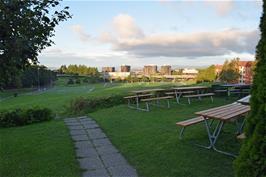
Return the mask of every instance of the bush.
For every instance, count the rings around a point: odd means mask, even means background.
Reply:
[[[99,109],[111,107],[125,103],[122,95],[112,95],[107,97],[93,98],[88,98],[80,97],[72,100],[70,103],[69,107],[67,107],[67,111],[72,113],[73,114],[77,114],[93,112]]]
[[[70,77],[67,83],[69,85],[73,85],[74,84],[74,80],[71,78]]]
[[[88,83],[88,78],[86,76],[83,80],[83,83]]]
[[[7,127],[20,126],[29,124],[39,122],[47,121],[52,119],[52,112],[50,109],[46,108],[33,108],[25,110],[20,109],[10,110],[5,110],[0,112],[0,127]]]
[[[80,79],[76,79],[76,84],[81,84],[81,83]]]

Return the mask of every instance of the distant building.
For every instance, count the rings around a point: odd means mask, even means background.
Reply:
[[[253,79],[252,68],[253,63],[254,65],[254,61],[239,61],[239,68],[240,76],[239,81],[240,83],[244,83],[248,84],[252,83]]]
[[[198,70],[194,69],[191,69],[185,68],[182,70],[182,74],[187,75],[197,75],[198,74]]]
[[[163,75],[171,75],[171,66],[169,65],[163,65],[162,67],[161,65],[160,73]]]
[[[145,65],[143,70],[143,74],[145,75],[149,75],[147,76],[152,75],[153,75],[157,73],[157,65]]]
[[[115,72],[115,67],[102,67],[102,72]]]
[[[127,78],[127,77],[131,75],[131,73],[129,72],[108,72],[105,76],[105,78],[113,80],[114,79],[119,79],[123,80]]]
[[[122,65],[121,68],[121,72],[130,72],[131,68],[129,65]]]

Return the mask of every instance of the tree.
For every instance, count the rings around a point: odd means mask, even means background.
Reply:
[[[200,69],[196,79],[197,81],[202,82],[206,81],[209,82],[214,81],[216,79],[215,66],[213,65],[209,66],[208,68],[204,69]]]
[[[11,75],[17,74],[21,71],[28,67],[29,65],[38,63],[38,55],[41,51],[47,47],[52,45],[53,41],[50,39],[53,35],[54,37],[55,27],[59,22],[64,21],[71,17],[68,11],[68,7],[64,7],[61,11],[52,11],[52,9],[58,5],[61,0],[1,0],[0,3],[0,77],[0,89],[4,82],[5,82],[11,78]]]
[[[261,18],[260,24],[261,38],[256,48],[256,58],[257,64],[256,66],[254,80],[251,93],[251,113],[247,119],[247,123],[245,128],[245,132],[246,138],[244,142],[241,147],[240,154],[237,158],[234,163],[236,177],[266,177],[266,78],[266,16],[266,0],[263,0],[263,14]]]
[[[223,65],[222,70],[219,76],[220,80],[224,82],[231,83],[237,83],[238,81],[240,76],[239,71],[239,58],[235,58],[230,61],[226,60]]]

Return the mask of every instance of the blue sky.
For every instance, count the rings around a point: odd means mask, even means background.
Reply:
[[[187,0],[173,1],[164,0],[156,1],[77,1],[62,1],[60,6],[69,6],[73,18],[60,24],[56,29],[54,40],[55,45],[44,50],[39,57],[40,63],[50,67],[58,67],[64,64],[84,64],[97,67],[108,66],[118,66],[122,64],[128,64],[134,67],[139,67],[145,64],[154,64],[161,65],[166,64],[197,67],[223,63],[227,59],[238,57],[244,60],[254,60],[255,47],[258,41],[259,37],[258,25],[261,14],[261,1],[228,0],[224,1],[206,1],[200,0],[191,1]]]

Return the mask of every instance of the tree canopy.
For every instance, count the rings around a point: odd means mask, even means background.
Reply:
[[[38,64],[38,55],[43,49],[54,44],[50,37],[54,36],[55,27],[59,22],[64,21],[71,17],[68,11],[68,7],[65,7],[61,10],[52,10],[59,5],[60,0],[13,0],[15,1],[7,0],[1,0],[0,3],[0,77],[0,87],[11,78],[11,76],[17,74],[32,64]]]
[[[63,65],[58,69],[59,73],[68,74],[74,74],[83,75],[98,76],[99,74],[98,69],[95,67],[88,67],[85,65],[73,65],[65,66],[67,65]]]
[[[238,58],[237,58],[230,60],[231,61],[226,60],[223,65],[222,70],[219,76],[219,79],[224,82],[231,83],[237,83],[239,79],[240,75],[239,70],[239,61],[240,59]]]
[[[251,112],[247,120],[245,131],[246,139],[241,148],[240,153],[234,164],[237,177],[266,177],[266,78],[266,16],[266,0],[263,0],[263,14],[261,18],[260,24],[261,38],[256,48],[256,60],[257,64],[256,66],[254,79],[251,94]]]
[[[209,81],[207,82],[214,81],[216,79],[215,66],[213,65],[209,66],[208,68],[204,69],[200,69],[196,79],[198,79],[196,80],[202,82],[205,81]]]

